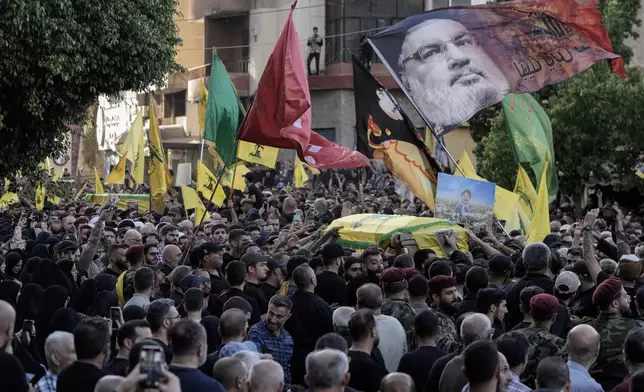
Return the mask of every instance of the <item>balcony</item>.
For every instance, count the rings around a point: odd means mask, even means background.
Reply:
[[[353,89],[353,64],[345,62],[334,62],[326,64],[324,72],[317,76],[309,76],[308,80],[310,90],[324,90],[347,89]],[[371,72],[374,77],[387,89],[398,89],[399,87],[391,75],[382,63],[372,63]]]
[[[245,13],[250,11],[250,0],[188,0],[186,18],[193,19],[200,19],[208,16],[215,17],[223,17]]]

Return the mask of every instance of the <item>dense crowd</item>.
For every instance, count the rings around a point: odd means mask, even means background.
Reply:
[[[520,232],[470,231],[468,249],[414,249],[393,237],[388,248],[345,249],[337,240],[339,230],[327,228],[336,218],[361,212],[432,216],[423,203],[400,198],[389,175],[373,172],[368,177],[356,171],[327,171],[313,178],[304,189],[287,187],[293,172],[256,168],[246,175],[246,192],[237,192],[201,224],[172,199],[164,215],[79,202],[47,204],[41,213],[17,206],[6,209],[0,219],[1,264],[0,301],[0,391],[76,392],[153,390],[194,392],[229,391],[257,392],[302,391],[424,392],[499,391],[644,391],[644,290],[641,286],[643,247],[641,210],[625,210],[601,199],[602,208],[581,210],[567,199],[552,207],[551,232],[541,242],[528,244]]]

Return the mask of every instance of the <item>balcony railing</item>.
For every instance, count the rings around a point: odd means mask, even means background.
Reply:
[[[249,61],[247,60],[224,61],[223,61],[222,59],[222,62],[226,69],[228,73],[248,73],[248,69]]]

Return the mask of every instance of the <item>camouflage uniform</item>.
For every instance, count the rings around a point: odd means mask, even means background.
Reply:
[[[415,342],[414,323],[416,312],[409,303],[404,300],[398,299],[388,299],[382,304],[381,313],[395,318],[401,323],[406,333],[409,351],[415,350]]]
[[[622,351],[625,340],[629,331],[635,328],[640,328],[644,327],[644,322],[637,320],[624,317],[616,313],[606,312],[600,312],[598,318],[586,323],[594,328],[600,334],[600,348],[599,355],[589,372],[591,376],[607,390],[611,390],[624,379],[628,372],[624,364]]]
[[[439,321],[440,332],[437,344],[437,348],[448,354],[455,352],[459,349],[458,335],[454,318],[443,310],[436,306],[432,306],[432,311],[434,311],[438,317]]]
[[[521,376],[521,382],[534,390],[535,387],[536,376],[538,363],[545,358],[551,356],[559,356],[565,358],[567,354],[564,340],[557,336],[543,329],[532,326],[526,328],[517,330],[525,335],[530,344],[528,351],[528,361],[525,369]]]

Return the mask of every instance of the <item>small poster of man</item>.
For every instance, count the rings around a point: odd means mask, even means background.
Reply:
[[[476,224],[486,223],[490,228],[493,222],[493,214],[495,195],[495,184],[447,174],[443,173],[439,173],[435,206],[435,217],[448,220],[470,227],[472,227]]]

